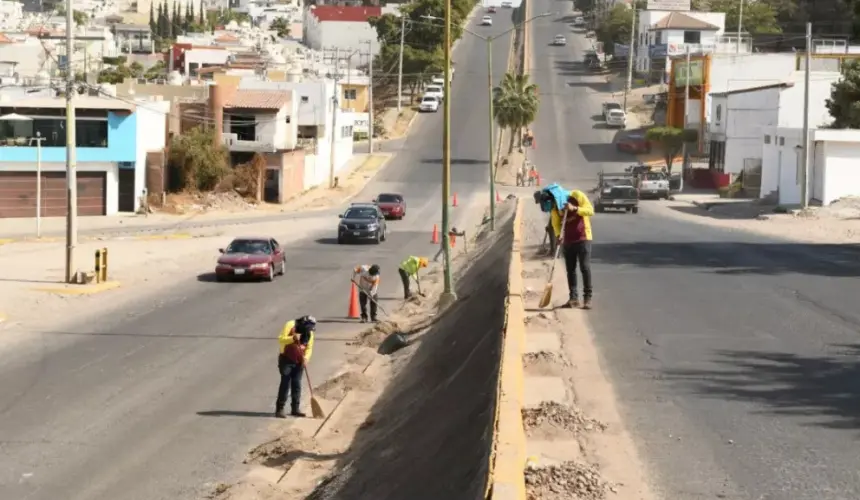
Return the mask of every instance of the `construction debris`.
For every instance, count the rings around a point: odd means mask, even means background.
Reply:
[[[606,498],[606,492],[614,490],[602,480],[597,467],[593,465],[582,464],[575,462],[565,462],[561,464],[539,467],[530,466],[526,469],[525,476],[528,500],[601,500]]]
[[[577,408],[572,408],[553,401],[543,401],[538,408],[526,408],[522,410],[523,422],[527,432],[547,426],[578,433],[584,431],[602,431],[606,429],[606,424],[586,416]]]

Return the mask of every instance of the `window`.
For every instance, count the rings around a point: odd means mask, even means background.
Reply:
[[[229,132],[237,135],[237,140],[248,141],[256,141],[256,117],[253,115],[230,115]]]
[[[785,137],[779,137],[779,146],[784,146],[785,142]]]
[[[0,145],[7,146],[30,146],[30,139],[38,136],[43,138],[42,147],[66,147],[66,127],[65,120],[61,117],[37,118],[30,121],[0,121]],[[103,148],[108,146],[108,124],[106,119],[76,119],[76,147]],[[36,146],[35,141],[31,146]]]
[[[684,44],[701,44],[701,31],[684,31]]]
[[[769,135],[765,135],[764,138],[764,144],[771,144],[771,136]]]
[[[310,101],[309,100],[308,96],[300,96],[300,102],[304,104],[306,104]]]
[[[346,100],[356,100],[357,98],[357,90],[355,89],[344,89],[343,93],[345,101]]]

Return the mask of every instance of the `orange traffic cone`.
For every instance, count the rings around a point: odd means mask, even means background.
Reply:
[[[352,283],[350,292],[349,303],[348,318],[352,319],[356,319],[360,318],[357,287],[356,287],[355,283]]]
[[[538,187],[541,186],[541,177],[539,173],[537,173],[536,178],[536,182]]]
[[[452,233],[449,233],[449,236],[450,248],[454,248],[456,244],[456,234]]]
[[[434,224],[432,232],[431,243],[434,244],[439,244],[439,239],[438,228],[436,224]]]
[[[452,205],[453,207],[457,207],[458,205],[458,201],[456,191],[453,195],[453,200]]]

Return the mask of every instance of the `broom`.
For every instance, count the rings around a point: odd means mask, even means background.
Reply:
[[[548,280],[539,304],[539,308],[546,308],[550,303],[552,298],[554,269],[558,260],[559,253],[562,245],[558,244],[556,249]],[[566,224],[567,212],[565,209],[561,227],[561,239],[563,240],[565,226]]]
[[[305,371],[306,378],[310,395],[312,415],[313,418],[317,419],[321,419],[326,417],[326,415],[322,408],[320,402],[314,397],[313,393],[313,389],[307,366],[306,366],[304,371]]]

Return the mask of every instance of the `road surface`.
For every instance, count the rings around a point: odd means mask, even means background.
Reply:
[[[595,309],[587,313],[603,359],[623,405],[625,417],[652,472],[662,499],[811,500],[860,498],[857,439],[860,422],[860,374],[858,334],[860,327],[860,250],[856,245],[832,246],[791,243],[679,221],[664,216],[668,208],[646,200],[639,215],[601,213],[594,217],[594,249]],[[558,18],[536,21],[532,73],[542,93],[541,114],[534,128],[539,148],[532,154],[546,182],[558,181],[567,187],[593,188],[599,169],[616,170],[635,161],[605,145],[614,133],[597,128],[590,115],[598,115],[604,97],[594,92],[603,87],[579,65],[586,40]],[[548,46],[555,34],[567,34],[571,43],[565,48]],[[534,13],[553,9],[557,1],[535,0]]]
[[[311,238],[290,243],[288,233],[272,235],[286,244],[289,262],[286,276],[268,284],[221,284],[208,278],[180,280],[155,302],[139,303],[132,308],[107,314],[99,324],[69,325],[60,331],[33,333],[33,339],[5,357],[0,368],[0,499],[141,500],[192,498],[201,493],[204,484],[234,479],[245,450],[267,438],[277,381],[274,339],[285,321],[308,312],[321,320],[310,373],[319,383],[343,362],[344,344],[360,328],[343,322],[347,307],[348,277],[355,264],[376,262],[383,267],[382,298],[395,300],[399,293],[396,265],[408,254],[433,255],[437,249],[430,244],[431,228],[440,219],[442,114],[421,116],[398,154],[357,199],[369,199],[380,190],[404,192],[409,204],[407,219],[392,223],[388,241],[380,246],[337,246],[334,241],[337,218]],[[452,210],[456,222],[468,219],[463,212],[487,193],[486,73],[485,43],[467,35],[456,50],[457,71],[452,94],[453,190],[458,193],[460,207]],[[493,62],[500,79],[505,67],[509,37],[500,38]],[[500,33],[511,26],[507,13],[498,13],[493,28],[471,27],[489,33]],[[201,262],[201,272],[210,270],[210,264]]]

